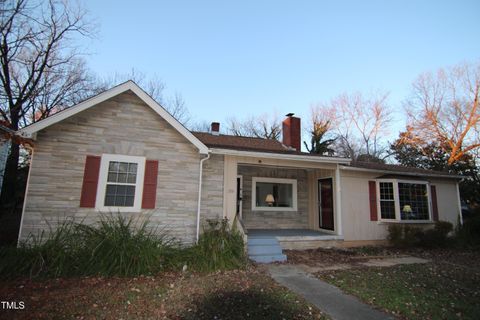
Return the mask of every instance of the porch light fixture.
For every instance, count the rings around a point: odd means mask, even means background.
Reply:
[[[275,201],[275,200],[272,194],[267,194],[265,201],[269,206],[273,206],[273,204]]]

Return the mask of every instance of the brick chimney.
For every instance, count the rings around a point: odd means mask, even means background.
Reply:
[[[288,117],[283,121],[282,126],[283,144],[289,147],[293,148],[297,151],[301,151],[301,119],[297,117],[293,117],[294,113],[289,113],[285,116]]]
[[[217,135],[217,136],[219,135],[220,123],[218,122],[212,122],[211,125],[211,134],[213,135]]]

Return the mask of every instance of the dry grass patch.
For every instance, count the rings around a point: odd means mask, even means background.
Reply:
[[[0,296],[6,301],[25,301],[25,310],[10,311],[0,313],[0,318],[11,319],[56,319],[60,318],[79,319],[215,319],[327,319],[320,311],[283,287],[278,286],[261,267],[250,267],[246,270],[234,270],[207,274],[189,273],[165,273],[157,277],[117,278],[80,278],[41,280],[20,280],[0,283]]]

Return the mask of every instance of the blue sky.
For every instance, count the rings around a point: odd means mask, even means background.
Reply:
[[[181,92],[192,115],[198,120],[225,122],[227,117],[277,112],[280,116],[292,111],[307,121],[310,105],[322,101],[327,101],[340,93],[360,91],[366,93],[378,90],[390,91],[390,103],[396,110],[400,110],[402,100],[408,96],[411,83],[422,72],[463,62],[474,62],[480,59],[479,20],[480,1],[215,1],[108,1],[86,0],[85,5],[99,24],[99,39],[87,43],[92,54],[87,57],[90,67],[101,76],[128,72],[132,69],[160,77],[167,84],[167,93]],[[404,124],[399,114],[396,126],[400,130]]]

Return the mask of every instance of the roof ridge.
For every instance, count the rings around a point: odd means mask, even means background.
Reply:
[[[241,138],[252,139],[256,139],[266,141],[273,141],[282,144],[279,140],[273,139],[264,138],[260,137],[244,136],[240,135],[224,134],[220,134],[215,137],[221,136],[228,137]],[[213,135],[209,132],[195,131],[191,130],[192,134],[197,134],[197,133],[201,134],[205,134],[213,136],[216,136],[214,135]]]

